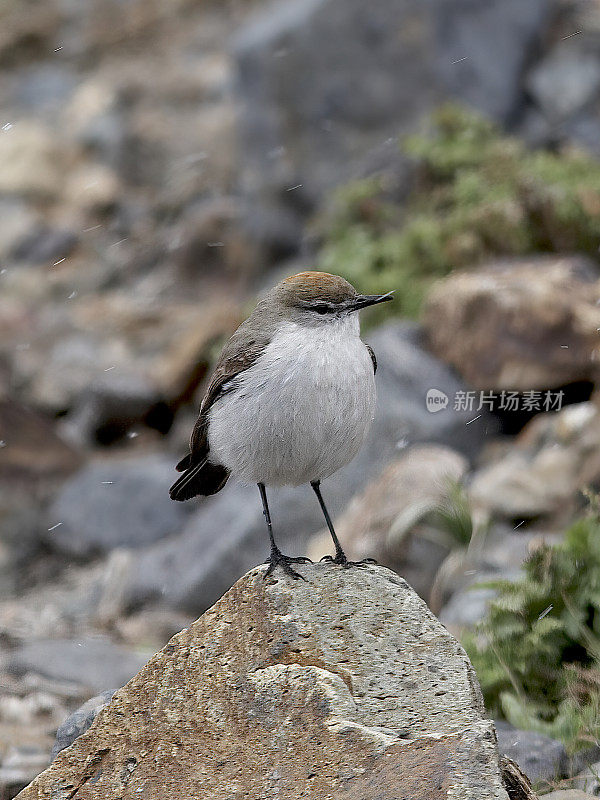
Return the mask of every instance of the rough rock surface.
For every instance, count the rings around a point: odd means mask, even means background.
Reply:
[[[428,342],[437,356],[454,367],[475,388],[486,390],[510,390],[524,392],[558,387],[576,381],[593,381],[598,378],[597,346],[600,323],[600,284],[597,266],[578,257],[545,257],[536,259],[494,264],[479,270],[450,275],[435,287],[427,302],[424,319]]]
[[[17,796],[22,800],[83,797],[87,800],[144,797],[157,799],[201,796],[221,800],[278,796],[281,800],[363,798],[427,800],[508,800],[500,776],[494,728],[484,713],[480,691],[465,653],[403,580],[380,566],[346,571],[326,564],[300,567],[307,580],[294,582],[284,576],[264,582],[264,567],[252,570],[200,619],[176,636],[99,714],[90,729],[59,755],[51,766]]]

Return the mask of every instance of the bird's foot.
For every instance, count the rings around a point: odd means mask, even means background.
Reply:
[[[335,557],[328,555],[325,556],[320,559],[321,562],[330,562],[338,565],[345,569],[353,567],[362,567],[371,564],[377,564],[377,560],[370,558],[365,558],[359,561],[350,561],[343,552],[338,552]]]
[[[265,579],[273,573],[275,567],[279,565],[288,576],[296,580],[298,579],[307,580],[293,569],[290,565],[296,563],[314,563],[307,557],[292,557],[284,555],[278,550],[272,550],[269,558],[266,562],[269,566],[264,576]]]

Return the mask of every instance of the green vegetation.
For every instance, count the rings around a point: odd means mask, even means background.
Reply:
[[[498,590],[498,596],[490,604],[488,615],[475,632],[466,639],[465,644],[480,681],[488,709],[492,715],[502,715],[517,727],[534,730],[563,740],[572,751],[583,745],[598,744],[600,737],[600,516],[595,502],[589,514],[575,522],[566,533],[564,543],[537,549],[525,564],[523,577],[515,582],[505,581],[487,584]]]
[[[385,177],[353,182],[338,191],[323,225],[324,242],[320,258],[320,268],[346,277],[365,291],[374,293],[396,287],[398,302],[373,310],[380,315],[398,313],[417,316],[430,283],[455,268],[473,266],[490,257],[523,255],[542,252],[584,252],[596,257],[600,233],[600,163],[581,151],[569,150],[564,152],[530,151],[520,142],[502,135],[494,125],[479,115],[448,105],[434,115],[430,133],[408,139],[404,148],[417,162],[413,191],[405,202],[387,189]]]
[[[457,481],[449,481],[447,495],[441,503],[436,506],[430,518],[431,523],[441,532],[443,537],[439,541],[451,550],[459,548],[468,548],[476,537],[476,525],[474,521],[470,502],[467,494],[462,484]]]

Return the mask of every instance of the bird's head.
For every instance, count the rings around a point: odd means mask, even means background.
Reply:
[[[346,280],[340,276],[316,271],[307,271],[289,277],[280,282],[272,291],[273,298],[279,305],[286,317],[304,324],[317,325],[339,320],[363,308],[393,299],[391,292],[381,295],[362,295]]]

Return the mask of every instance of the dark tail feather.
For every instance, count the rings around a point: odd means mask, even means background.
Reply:
[[[178,501],[184,501],[198,495],[213,495],[222,489],[229,477],[229,471],[221,465],[209,463],[206,459],[199,463],[191,466],[187,466],[191,456],[187,456],[176,466],[185,470],[179,479],[174,483],[169,492],[171,499]]]
[[[182,472],[190,468],[193,464],[192,459],[192,454],[188,453],[185,457],[178,462],[175,468],[178,472]]]

